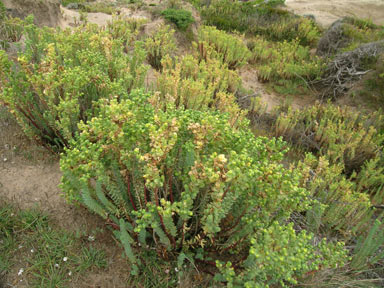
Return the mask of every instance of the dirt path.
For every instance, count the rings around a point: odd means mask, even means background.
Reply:
[[[311,14],[315,16],[317,22],[323,26],[326,27],[330,26],[333,22],[345,16],[356,16],[360,18],[364,18],[371,19],[375,24],[384,25],[384,0],[286,0],[286,5],[287,9],[301,15],[307,14]]]

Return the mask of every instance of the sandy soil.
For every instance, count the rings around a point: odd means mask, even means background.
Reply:
[[[63,29],[76,26],[80,21],[80,15],[79,11],[71,10],[61,6],[60,8],[62,17],[59,22],[58,26]],[[90,23],[96,24],[100,26],[104,26],[112,20],[112,16],[104,13],[87,13],[87,21]],[[149,12],[141,10],[135,11],[128,8],[121,8],[121,15],[133,18],[140,19],[146,19],[150,20],[151,16]]]
[[[307,14],[311,14],[315,16],[317,22],[323,26],[326,27],[330,26],[333,22],[345,16],[356,16],[360,18],[364,18],[371,19],[375,24],[384,25],[384,0],[286,0],[286,5],[287,9],[301,15]]]
[[[32,14],[34,15],[34,21],[36,25],[43,26],[48,26],[53,27],[57,26],[60,21],[61,16],[59,6],[60,8],[60,0],[47,0],[43,1],[29,0],[1,0],[7,9],[9,9],[11,15],[24,19],[27,15]]]
[[[67,28],[76,26],[80,21],[80,13],[74,10],[71,10],[61,6],[61,8],[60,6],[62,16],[63,16],[58,26],[59,26],[64,29]],[[104,13],[87,13],[87,16],[88,22],[96,24],[100,26],[105,26],[108,22],[112,20],[112,16]]]
[[[315,96],[307,95],[298,95],[294,97],[283,95],[278,94],[271,90],[272,89],[267,89],[267,86],[259,81],[257,77],[257,72],[254,67],[248,66],[244,66],[239,72],[242,79],[242,83],[244,88],[254,91],[261,99],[261,101],[267,105],[266,110],[267,112],[271,112],[273,108],[279,105],[286,103],[290,103],[293,109],[301,109],[314,104],[316,100]]]
[[[123,254],[121,246],[117,245],[108,230],[100,219],[83,208],[73,206],[66,203],[58,186],[62,177],[57,160],[50,164],[44,162],[38,161],[34,163],[27,161],[21,157],[15,156],[11,162],[2,163],[0,167],[0,195],[2,200],[7,200],[14,205],[22,209],[35,207],[48,213],[55,223],[59,227],[71,232],[81,231],[96,238],[94,245],[104,250],[106,254],[106,259],[109,266],[105,269],[99,269],[77,277],[72,279],[68,286],[75,288],[82,287],[125,288],[129,275],[129,266]],[[8,274],[7,283],[16,283],[17,279],[13,275],[17,275],[17,266],[13,272]],[[19,284],[11,287],[27,287]]]

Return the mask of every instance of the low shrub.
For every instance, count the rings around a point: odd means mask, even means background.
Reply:
[[[343,36],[348,39],[345,46],[341,51],[343,52],[347,51],[351,51],[355,49],[362,44],[367,43],[383,40],[384,36],[384,26],[375,25],[370,21],[353,17],[347,17],[343,19]]]
[[[15,117],[26,134],[52,151],[60,151],[63,147],[68,145],[70,139],[78,133],[77,125],[80,120],[85,122],[95,113],[96,109],[94,102],[101,98],[118,98],[135,87],[139,87],[143,84],[146,68],[142,63],[145,57],[145,52],[138,46],[131,55],[124,53],[122,41],[114,40],[111,35],[102,31],[96,26],[81,27],[74,30],[56,31],[48,28],[40,29],[33,25],[27,25],[26,30],[26,45],[24,53],[14,62],[9,61],[3,52],[1,57],[0,102],[8,107]]]
[[[367,116],[363,114],[354,112],[347,108],[341,108],[331,104],[323,105],[317,104],[304,110],[298,110],[294,111],[290,109],[285,113],[281,113],[278,118],[275,125],[275,136],[284,136],[284,139],[318,155],[324,155],[330,160],[331,164],[342,163],[344,172],[350,176],[354,171],[359,172],[362,168],[366,161],[373,159],[379,155],[384,138],[380,132],[383,126],[383,116],[378,113]]]
[[[0,20],[4,20],[6,16],[6,8],[2,1],[0,1]]]
[[[79,4],[84,4],[84,3],[92,1],[93,0],[87,1],[89,0],[62,0],[60,1],[62,6],[66,7],[68,5],[72,3]]]
[[[384,125],[382,113],[374,113],[368,116],[346,108],[342,108],[329,104],[325,105],[317,104],[303,111],[295,111],[289,110],[278,115],[275,125],[275,136],[283,136],[285,140],[307,151],[315,153],[318,157],[324,157],[323,162],[327,160],[334,171],[332,177],[338,177],[343,180],[330,179],[325,183],[346,182],[350,183],[340,191],[340,195],[346,194],[348,190],[354,191],[355,195],[361,194],[367,196],[370,201],[370,206],[381,206],[384,202],[384,159],[382,155],[384,139],[383,129]],[[352,216],[345,217],[336,214],[329,217],[338,220],[344,218],[353,223],[350,219]],[[357,226],[359,221],[355,221],[353,226]],[[326,175],[322,175],[322,179],[327,179]],[[329,189],[325,189],[329,196]],[[352,203],[348,209],[352,210]],[[360,212],[353,215],[362,215]],[[335,211],[342,210],[338,207]],[[365,202],[359,199],[361,203]]]
[[[111,35],[113,39],[118,39],[123,41],[125,45],[131,46],[135,40],[137,40],[141,27],[148,21],[144,19],[140,19],[125,17],[120,15],[116,16],[114,15],[111,21],[108,22],[105,28],[106,32]]]
[[[328,238],[335,237],[340,241],[344,241],[349,248],[351,257],[351,261],[349,262],[348,273],[356,273],[361,274],[370,269],[380,261],[384,260],[383,248],[384,244],[382,237],[384,225],[382,222],[382,214],[372,203],[366,190],[361,188],[354,179],[346,177],[343,173],[343,165],[339,163],[333,165],[323,156],[316,158],[315,156],[308,154],[303,162],[300,162],[297,167],[304,176],[302,182],[307,190],[311,191],[311,197],[318,202],[309,210],[306,213],[305,225],[307,229],[313,232],[317,235],[323,235]],[[371,175],[363,175],[361,179],[369,179]],[[371,276],[365,275],[368,284]],[[379,170],[383,170],[382,166],[378,166]],[[383,192],[380,199],[382,202],[383,196]]]
[[[237,31],[251,35],[261,35],[269,40],[278,41],[291,41],[296,40],[302,45],[315,45],[320,35],[320,30],[316,24],[311,20],[307,18],[295,15],[289,12],[275,8],[285,1],[265,1],[261,0],[244,2],[240,1],[224,0],[213,0],[209,6],[203,6],[201,9],[201,14],[205,24],[216,26],[218,29],[228,31]]]
[[[248,49],[244,43],[242,38],[227,33],[219,30],[214,27],[204,26],[199,29],[198,34],[198,42],[194,44],[199,54],[200,59],[207,61],[207,57],[212,57],[217,58],[227,65],[231,69],[236,69],[247,63],[250,53]]]
[[[167,25],[163,25],[151,36],[147,38],[145,42],[145,46],[147,53],[147,59],[151,66],[157,70],[161,70],[162,65],[161,64],[161,60],[167,55],[172,55],[176,50],[176,44],[174,36],[175,31]]]
[[[357,91],[364,99],[366,102],[370,102],[371,106],[376,108],[379,104],[384,110],[384,55],[382,55],[376,62],[373,66],[371,71],[363,80],[363,86],[359,89]]]
[[[352,269],[359,270],[367,269],[365,268],[376,264],[384,259],[384,254],[383,250],[384,244],[384,227],[382,219],[376,219],[369,230],[365,235],[360,236],[357,240],[357,244],[354,250],[354,254],[350,265]]]
[[[33,18],[31,17],[27,17],[24,21],[18,18],[9,17],[5,14],[6,13],[1,11],[1,6],[0,9],[0,49],[6,49],[9,47],[9,43],[16,42],[18,42],[21,38],[23,34],[24,30],[24,25],[29,24],[33,22]]]
[[[219,30],[232,31],[247,32],[250,27],[250,24],[255,24],[259,15],[265,15],[274,7],[285,2],[286,1],[268,1],[268,2],[261,0],[245,2],[226,0],[216,0],[209,2],[209,5],[204,5],[201,2],[201,14],[202,18],[206,24],[216,26]]]
[[[297,275],[305,275],[317,272],[320,266],[325,265],[328,269],[337,267],[342,263],[348,260],[347,251],[343,249],[343,243],[329,244],[323,239],[315,247],[311,244],[315,239],[313,234],[308,233],[304,230],[298,233],[294,230],[292,222],[285,226],[274,222],[271,226],[258,232],[256,237],[252,238],[250,251],[243,271],[237,274],[231,262],[219,262],[217,265],[221,273],[216,276],[216,280],[227,281],[227,287],[260,287],[265,288],[272,287],[291,287],[292,284],[299,284]]]
[[[228,116],[215,112],[173,109],[170,105],[166,111],[152,108],[147,102],[149,97],[138,91],[119,103],[114,99],[101,107],[99,116],[82,125],[80,135],[66,151],[61,160],[61,167],[64,176],[62,186],[67,198],[78,201],[105,219],[115,229],[115,235],[122,243],[130,261],[135,268],[141,261],[132,248],[157,250],[158,254],[169,259],[176,258],[181,265],[185,259],[198,263],[211,263],[221,269],[223,263],[229,258],[230,277],[238,277],[246,287],[265,287],[269,284],[295,283],[297,278],[308,272],[343,264],[345,260],[345,251],[341,244],[327,244],[324,240],[313,246],[312,236],[304,232],[298,233],[293,230],[291,224],[285,225],[293,211],[306,211],[311,205],[307,190],[299,187],[301,178],[299,170],[285,168],[280,162],[284,154],[282,140],[254,137],[245,120],[239,121],[235,128],[229,124]],[[224,272],[224,279],[218,276],[219,280],[233,282]]]
[[[311,196],[319,202],[313,206],[313,209],[307,212],[307,225],[308,229],[317,234],[324,235],[328,237],[334,237],[336,236],[344,241],[353,241],[354,236],[362,234],[366,229],[374,212],[368,195],[356,189],[356,185],[344,175],[344,168],[342,164],[331,164],[327,157],[323,156],[318,158],[308,153],[304,160],[298,164],[298,168],[302,173],[303,177],[302,182],[305,188],[311,192]]]
[[[255,27],[250,28],[254,35],[255,34],[260,35],[271,41],[297,41],[300,45],[305,46],[315,46],[320,37],[320,30],[313,20],[303,17],[296,17],[288,14],[277,21],[273,21],[263,20],[267,23],[264,25],[259,25]]]
[[[167,8],[170,9],[181,9],[182,3],[180,0],[167,0]]]
[[[384,157],[381,155],[379,155],[371,160],[367,160],[359,173],[355,173],[352,178],[356,184],[356,189],[362,193],[365,193],[369,195],[372,203],[374,206],[378,206],[380,207],[384,205]],[[381,154],[383,153],[381,149]]]
[[[320,77],[325,69],[325,65],[321,59],[315,56],[312,56],[308,47],[301,46],[297,41],[287,42],[271,42],[259,37],[249,42],[248,45],[251,51],[250,63],[257,65],[259,79],[264,82],[271,81],[275,90],[281,93],[287,93],[307,92],[311,89],[310,82]]]
[[[80,9],[80,11],[87,13],[102,13],[112,15],[118,12],[119,10],[116,6],[111,4],[99,2],[96,2],[92,3],[85,3]]]
[[[191,24],[195,22],[191,12],[186,10],[169,8],[170,9],[163,10],[161,13],[164,18],[169,21],[175,24],[177,28],[183,31],[187,30],[187,29]]]
[[[61,5],[65,7],[70,4],[72,3],[77,4],[82,4],[96,1],[94,0],[61,0]]]
[[[331,27],[326,31],[318,43],[317,52],[318,55],[331,57],[342,52],[352,51],[363,44],[382,40],[384,36],[384,26],[378,26],[373,24],[369,21],[353,17],[346,17],[333,23]]]
[[[185,56],[174,60],[168,57],[162,61],[163,68],[161,73],[157,75],[156,87],[155,91],[157,91],[152,98],[152,104],[160,109],[164,109],[170,102],[178,108],[199,110],[216,109],[230,114],[232,121],[237,121],[243,114],[238,106],[234,95],[241,84],[241,80],[236,72],[229,70],[226,65],[215,59],[207,59],[207,62],[199,60],[190,55]]]

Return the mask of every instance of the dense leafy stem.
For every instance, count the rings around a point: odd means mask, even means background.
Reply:
[[[26,28],[26,48],[22,55],[14,62],[6,59],[6,55],[2,52],[1,83],[0,101],[8,106],[27,135],[53,151],[59,150],[68,145],[70,139],[77,134],[77,123],[81,120],[86,122],[97,109],[93,104],[100,98],[117,98],[134,88],[142,86],[146,69],[143,63],[145,52],[138,46],[129,54],[125,53],[122,40],[114,39],[111,35],[95,26],[78,27],[75,31],[55,31],[47,28],[41,29],[29,24]]]
[[[253,246],[265,236],[257,232],[288,220],[293,211],[306,211],[312,204],[306,189],[300,187],[301,176],[297,169],[285,169],[280,162],[284,154],[284,143],[279,139],[255,138],[247,127],[248,121],[239,120],[236,126],[232,126],[226,114],[175,109],[170,104],[164,110],[155,108],[148,103],[148,96],[138,90],[120,103],[115,100],[106,105],[100,104],[100,115],[87,123],[80,125],[81,133],[78,139],[72,142],[72,149],[67,149],[61,160],[61,168],[64,174],[62,187],[69,199],[79,201],[104,218],[120,227],[120,238],[132,262],[136,263],[131,246],[143,242],[175,257],[180,250],[196,256],[198,251],[202,249],[201,261],[208,261],[211,257],[219,261],[232,254],[234,266],[242,269],[257,264],[252,256]],[[279,280],[291,281],[286,277],[297,277],[302,271],[292,264]],[[319,269],[321,264],[328,266],[327,260],[310,264],[311,269]],[[305,254],[300,262],[311,262],[312,257]],[[261,283],[257,276],[250,276],[250,281]],[[241,256],[249,254],[248,260]],[[79,193],[79,187],[83,187],[83,192]],[[296,237],[293,231],[290,237]],[[305,241],[309,246],[311,241]]]

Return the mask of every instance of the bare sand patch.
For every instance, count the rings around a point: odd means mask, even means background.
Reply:
[[[310,14],[315,16],[317,22],[324,27],[328,27],[335,21],[346,16],[355,16],[360,18],[371,19],[375,24],[384,25],[384,0],[286,0],[286,7],[288,10],[300,15]]]
[[[239,72],[242,82],[244,88],[254,91],[261,100],[261,102],[267,105],[266,112],[271,112],[274,107],[281,105],[285,103],[289,103],[293,109],[301,109],[313,105],[316,101],[315,95],[299,95],[295,96],[287,95],[282,95],[275,92],[270,89],[263,83],[258,80],[257,71],[254,67],[244,66]]]

